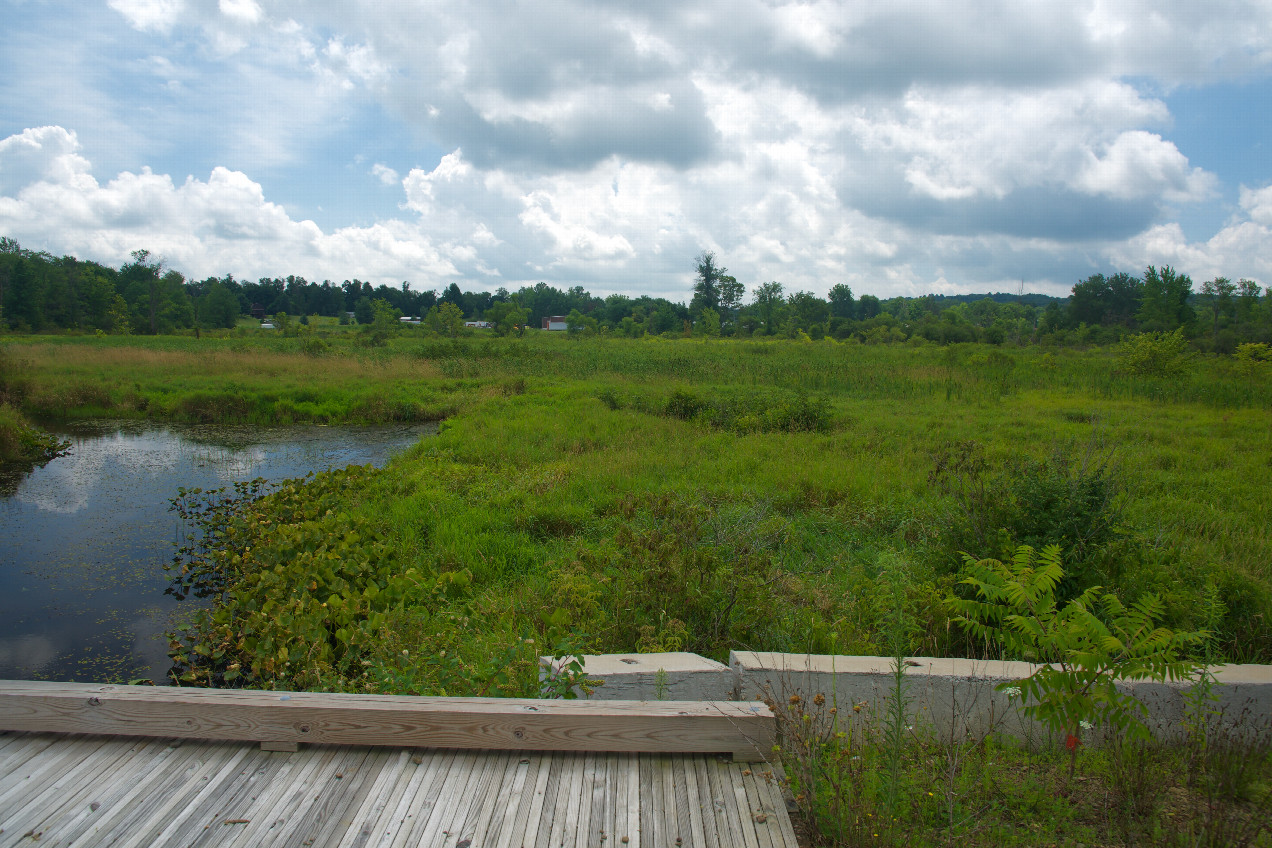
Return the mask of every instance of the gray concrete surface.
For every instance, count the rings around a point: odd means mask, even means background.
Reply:
[[[589,696],[596,699],[737,700],[763,699],[790,713],[790,697],[798,695],[806,707],[819,693],[824,699],[819,712],[853,710],[853,718],[877,725],[893,685],[892,659],[883,657],[841,656],[747,652],[732,652],[729,666],[689,653],[603,655],[583,657],[588,677],[605,681]],[[908,720],[913,727],[930,729],[943,738],[980,738],[993,731],[1029,740],[1043,740],[1048,731],[1023,715],[1021,699],[999,689],[1032,674],[1036,667],[1028,663],[916,657],[907,659],[905,677],[910,705]],[[1226,665],[1213,668],[1215,684],[1210,709],[1215,730],[1227,736],[1272,738],[1272,665]],[[1146,723],[1160,739],[1178,740],[1184,734],[1187,705],[1194,681],[1159,682],[1137,681],[1119,685],[1147,707]],[[1098,742],[1100,728],[1088,735],[1091,742]]]
[[[589,680],[597,680],[590,698],[603,700],[733,700],[734,684],[729,666],[687,651],[665,653],[592,655],[583,657],[584,671]],[[540,660],[541,680],[553,671],[553,659],[543,656]],[[586,694],[575,687],[576,696],[585,698]]]

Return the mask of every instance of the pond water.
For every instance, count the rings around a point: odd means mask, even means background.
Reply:
[[[184,528],[169,503],[180,487],[210,489],[260,477],[277,480],[350,464],[381,464],[436,429],[435,425],[362,428],[317,426],[280,428],[156,425],[145,422],[96,422],[49,429],[73,444],[69,453],[30,473],[0,473],[0,679],[43,679],[89,682],[121,682],[145,678],[163,684],[169,664],[165,634],[196,601],[179,602],[163,593],[169,582],[164,565],[170,561]]]

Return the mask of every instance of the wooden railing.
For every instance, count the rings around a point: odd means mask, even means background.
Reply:
[[[755,761],[770,757],[775,737],[775,719],[767,707],[757,702],[594,701],[427,697],[204,689],[0,680],[0,730],[11,730],[254,741],[274,750],[294,750],[299,743],[555,751],[726,753],[736,760]]]

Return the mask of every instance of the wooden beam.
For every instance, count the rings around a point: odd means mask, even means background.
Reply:
[[[234,740],[279,743],[306,743],[526,750],[695,753],[728,753],[738,760],[754,761],[769,758],[775,737],[775,721],[769,709],[759,702],[585,701],[476,698],[449,698],[85,684],[38,681],[0,681],[0,730],[12,730]]]

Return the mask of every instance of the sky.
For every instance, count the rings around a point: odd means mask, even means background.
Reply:
[[[535,284],[688,300],[697,256],[707,250],[751,291],[767,280],[823,296],[835,283],[881,297],[1021,290],[1064,296],[1088,275],[1168,265],[1200,282],[1220,276],[1272,281],[1272,0],[1162,0],[1155,2],[968,0],[785,3],[756,0],[556,0],[0,0],[0,233],[31,249],[118,265],[143,248],[189,278],[286,276],[484,291]]]

